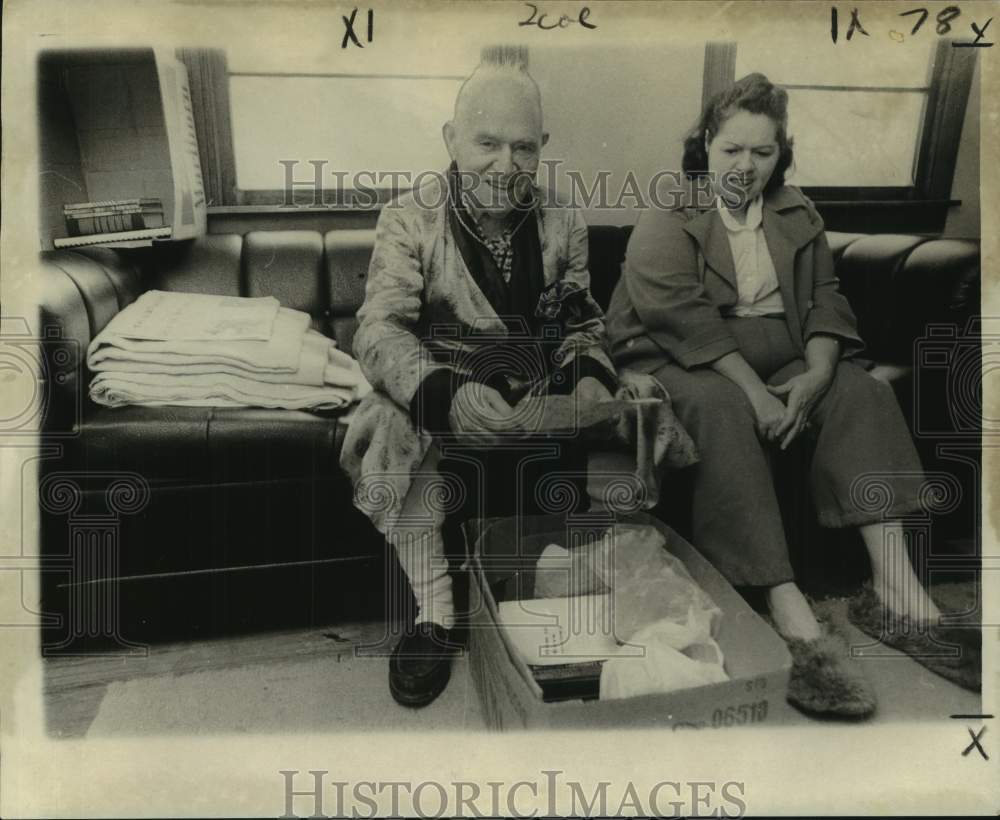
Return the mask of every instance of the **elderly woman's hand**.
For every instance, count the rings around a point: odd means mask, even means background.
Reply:
[[[834,370],[825,368],[811,368],[805,372],[792,377],[780,385],[767,385],[770,394],[785,399],[786,405],[783,419],[776,430],[776,438],[781,438],[781,449],[784,450],[807,426],[810,413],[832,383]]]
[[[786,411],[785,405],[777,398],[766,390],[758,389],[748,394],[756,419],[758,433],[765,441],[775,441],[778,435],[778,430],[784,419]]]

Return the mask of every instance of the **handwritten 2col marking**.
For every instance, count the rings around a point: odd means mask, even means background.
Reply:
[[[597,25],[588,21],[590,14],[590,7],[583,6],[575,19],[565,14],[560,15],[554,22],[547,23],[548,12],[543,12],[539,15],[539,7],[533,3],[525,3],[531,10],[528,18],[519,22],[518,27],[534,26],[542,30],[564,29],[573,24],[578,24],[585,29],[596,29]]]

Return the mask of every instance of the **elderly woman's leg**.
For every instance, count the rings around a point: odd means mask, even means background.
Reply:
[[[777,627],[784,635],[808,640],[818,637],[821,630],[804,596],[796,586],[767,455],[757,433],[753,411],[744,393],[735,383],[709,369],[685,370],[677,365],[667,365],[654,372],[669,394],[676,414],[697,445],[701,461],[682,473],[693,481],[692,535],[695,545],[734,585],[766,587],[769,606]]]
[[[810,483],[820,523],[828,527],[859,527],[871,560],[874,590],[884,605],[894,612],[921,621],[937,618],[940,614],[922,585],[908,557],[900,517],[921,510],[920,489],[924,479],[923,470],[892,389],[851,362],[840,362],[829,390],[815,408],[811,420],[818,432]],[[803,362],[795,362],[775,374],[770,381],[778,384],[805,368]]]
[[[858,669],[845,661],[849,654],[843,637],[829,626],[821,627],[801,591],[795,584],[768,458],[757,433],[755,415],[743,391],[727,378],[708,369],[685,370],[669,364],[654,373],[668,390],[676,414],[696,442],[702,460],[687,471],[694,480],[693,528],[694,543],[734,584],[766,587],[768,605],[777,630],[788,642],[793,661],[787,699],[806,713],[833,714],[854,718],[869,716],[876,706],[873,690]],[[743,323],[748,331],[762,330],[758,323]]]
[[[778,631],[784,636],[812,640],[820,637],[821,629],[805,596],[794,582],[787,582],[770,587],[767,591],[768,606]]]
[[[887,608],[896,614],[908,616],[919,623],[938,620],[941,613],[927,593],[912,565],[906,547],[903,525],[899,520],[864,525],[859,528],[869,554],[872,568],[872,582],[875,593]]]

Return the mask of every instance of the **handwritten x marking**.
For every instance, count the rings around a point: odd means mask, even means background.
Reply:
[[[972,728],[968,728],[969,735],[972,737],[972,742],[962,753],[963,756],[967,756],[971,752],[973,748],[977,749],[984,759],[988,761],[989,757],[980,743],[980,740],[986,731],[987,727],[983,726],[978,733],[974,733]]]
[[[978,43],[984,36],[987,29],[992,21],[993,18],[991,16],[986,22],[981,29],[977,26],[975,22],[971,23],[972,28],[976,34],[976,37],[974,42]]]
[[[342,19],[345,26],[345,31],[342,43],[342,48],[346,48],[349,40],[359,47],[363,48],[363,44],[359,41],[353,28],[355,20],[357,16],[358,9],[356,7],[352,12],[349,18],[342,15]]]

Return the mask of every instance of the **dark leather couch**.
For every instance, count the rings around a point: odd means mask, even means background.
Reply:
[[[322,234],[309,231],[257,231],[244,236],[211,234],[193,241],[134,251],[91,249],[43,253],[42,321],[48,362],[43,441],[52,448],[42,462],[40,486],[43,564],[43,605],[48,618],[50,651],[69,651],[81,639],[105,640],[124,648],[135,638],[318,621],[338,614],[382,610],[386,587],[384,540],[351,505],[351,487],[337,465],[346,425],[342,414],[253,409],[147,408],[104,409],[87,400],[86,346],[114,315],[147,288],[276,297],[286,306],[309,312],[314,327],[331,336],[349,353],[363,294],[374,230],[341,230]],[[953,471],[962,485],[965,503],[948,535],[970,539],[975,518],[968,505],[979,496],[973,468],[965,461],[950,461],[939,452],[941,445],[978,443],[978,413],[955,413],[950,397],[957,361],[978,377],[978,331],[970,324],[979,314],[979,243],[892,235],[830,234],[843,289],[857,313],[870,356],[893,382],[928,469]],[[590,234],[592,291],[605,306],[617,280],[630,229],[598,225]],[[977,386],[965,381],[963,397],[974,403]],[[922,356],[925,365],[915,380],[913,365]],[[965,455],[978,460],[974,446]]]

